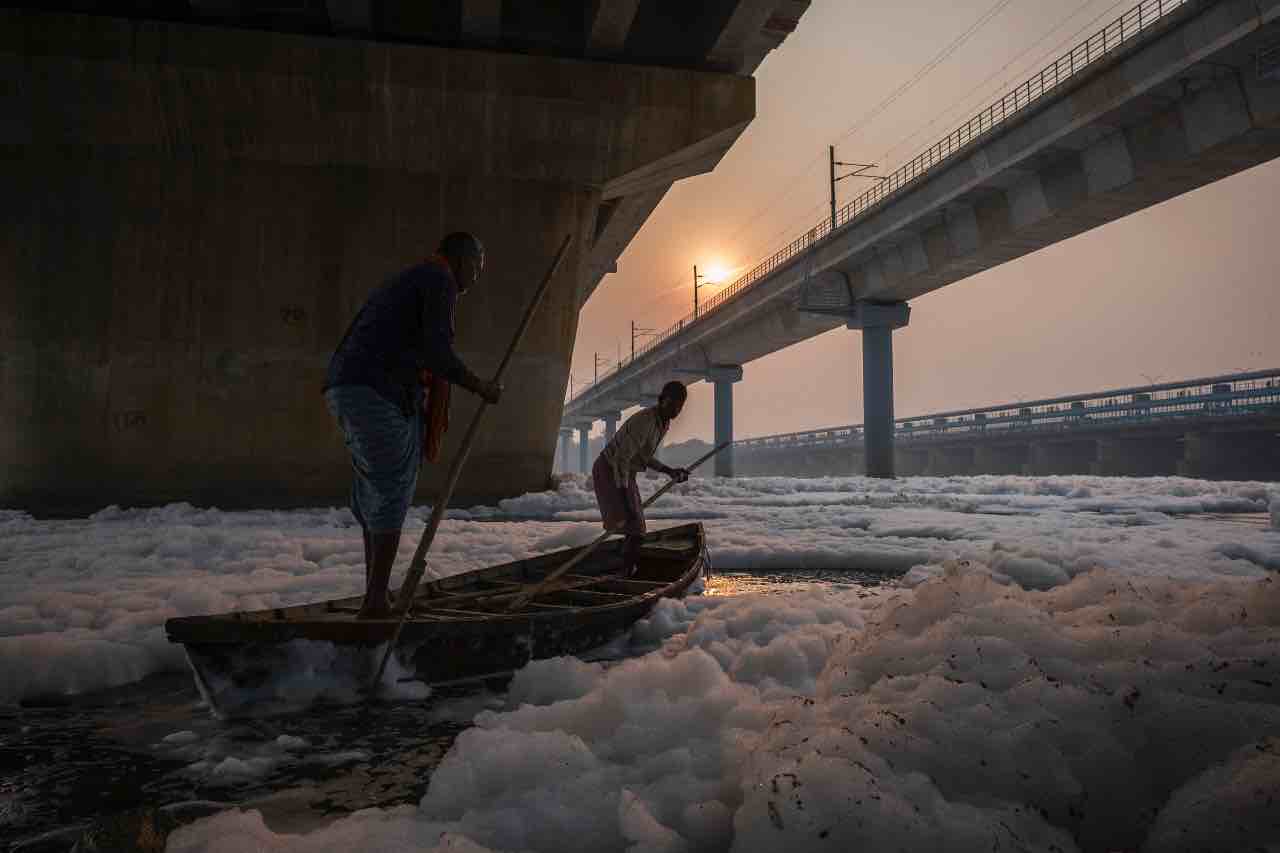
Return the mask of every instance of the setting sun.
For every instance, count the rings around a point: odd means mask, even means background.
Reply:
[[[704,275],[707,283],[716,284],[723,284],[727,282],[730,276],[732,271],[723,264],[714,262],[706,266]]]

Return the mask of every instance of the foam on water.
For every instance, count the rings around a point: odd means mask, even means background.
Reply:
[[[1234,849],[1280,843],[1280,828],[1266,804],[1280,797],[1280,584],[1270,577],[1192,582],[1091,569],[1047,590],[1023,588],[1006,570],[971,561],[928,565],[912,587],[665,601],[636,631],[658,649],[611,667],[568,659],[536,662],[515,675],[504,710],[481,710],[434,773],[418,808],[360,813],[301,837],[271,833],[255,812],[230,811],[178,831],[169,841],[170,851],[239,851],[249,841],[271,850],[391,849],[800,851],[841,849],[986,850]]]
[[[698,479],[677,487],[657,502],[650,518],[703,518],[713,556],[720,569],[861,569],[893,575],[952,559],[980,560],[1011,580],[1043,589],[1098,566],[1133,576],[1175,576],[1190,580],[1224,576],[1257,577],[1280,568],[1280,539],[1265,528],[1184,519],[1225,512],[1272,512],[1274,527],[1280,502],[1265,484],[1209,482],[1182,478],[988,477],[917,478],[887,482],[862,477]],[[0,511],[0,703],[94,690],[133,682],[154,672],[186,669],[182,650],[167,642],[162,626],[169,617],[283,606],[353,595],[361,590],[363,553],[358,528],[347,509],[230,512],[175,504],[148,509],[109,508],[85,520],[36,520],[22,512]],[[431,552],[430,573],[440,577],[588,541],[600,528],[587,479],[570,475],[553,491],[527,495],[493,506],[450,511]],[[430,510],[414,506],[401,544],[400,565],[407,563]],[[643,491],[657,489],[658,479],[645,479]]]

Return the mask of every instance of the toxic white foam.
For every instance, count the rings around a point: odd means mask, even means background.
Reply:
[[[838,849],[985,850],[1240,849],[1280,844],[1280,829],[1268,804],[1280,800],[1280,585],[1271,577],[1192,582],[1094,569],[1045,590],[1025,589],[1006,572],[982,564],[951,561],[921,570],[910,588],[666,601],[637,631],[638,640],[664,643],[650,654],[610,667],[569,659],[535,662],[516,675],[505,709],[480,711],[431,778],[417,809],[367,810],[304,836],[275,834],[255,812],[228,811],[171,835],[169,851],[238,851],[251,844],[277,851],[376,849],[817,851]]]
[[[1016,477],[909,478],[888,482],[860,477],[801,479],[771,477],[732,480],[696,479],[671,491],[652,508],[651,519],[702,518],[717,568],[856,568],[896,574],[949,559],[978,559],[1009,577],[1037,587],[1052,586],[1097,566],[1132,576],[1175,576],[1190,580],[1228,576],[1259,577],[1280,566],[1280,537],[1267,528],[1205,518],[1205,513],[1280,511],[1280,503],[1264,484],[1207,482],[1180,478]],[[0,511],[0,703],[124,684],[161,670],[183,671],[183,650],[166,642],[162,623],[174,616],[282,606],[357,594],[363,579],[360,531],[346,509],[228,512],[176,504],[154,509],[109,509],[81,521],[38,521],[21,512]],[[450,513],[433,546],[429,570],[439,577],[587,541],[600,530],[586,479],[566,477],[557,490]],[[399,566],[407,564],[430,509],[414,507],[402,542]],[[656,489],[658,480],[645,480],[643,491]]]

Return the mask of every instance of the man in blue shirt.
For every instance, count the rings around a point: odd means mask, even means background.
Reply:
[[[464,365],[453,347],[456,298],[476,283],[485,263],[481,241],[469,233],[457,232],[445,236],[433,257],[398,274],[372,292],[330,359],[323,390],[327,405],[341,429],[352,460],[354,477],[349,504],[363,532],[367,588],[358,619],[390,618],[391,606],[387,591],[405,517],[415,490],[421,461],[423,429],[421,372],[425,370],[484,398],[490,404],[499,402],[502,386],[479,378]]]

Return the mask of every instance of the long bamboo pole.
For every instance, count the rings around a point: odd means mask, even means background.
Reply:
[[[554,581],[565,574],[572,568],[580,563],[611,535],[618,532],[621,528],[617,527],[607,530],[577,553],[572,558],[541,581],[531,590],[514,598],[508,606],[508,612],[520,609],[530,600],[540,594]],[[648,507],[675,485],[676,481],[671,479],[640,505],[642,510]],[[692,470],[722,450],[729,446],[728,442],[714,448],[692,463],[687,469]]]
[[[399,619],[370,687],[371,692],[376,692],[390,657],[401,635],[405,621],[412,607],[412,600],[426,567],[426,555],[433,541],[460,475],[488,404],[482,398],[451,466],[444,488],[435,501],[429,521],[412,559],[404,582],[398,592],[396,606],[400,611]],[[565,237],[543,279],[539,285],[493,378],[494,383],[500,381],[524,335],[572,241],[572,233]]]

